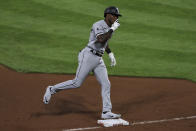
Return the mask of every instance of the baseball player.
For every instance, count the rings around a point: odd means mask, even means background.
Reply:
[[[62,90],[75,88],[79,88],[90,72],[93,72],[95,75],[102,88],[101,90],[102,100],[103,107],[101,117],[103,119],[112,119],[119,118],[122,116],[119,114],[111,113],[112,107],[110,96],[110,87],[111,87],[106,67],[102,57],[105,51],[107,52],[111,61],[111,66],[115,66],[116,65],[116,61],[114,55],[111,51],[108,44],[108,40],[111,38],[113,33],[120,25],[118,21],[118,17],[121,16],[117,7],[113,6],[109,6],[111,7],[106,8],[104,12],[104,15],[105,19],[103,20],[98,21],[94,23],[91,29],[88,45],[81,51],[79,52],[78,59],[78,66],[75,78],[73,80],[69,80],[55,85],[53,86],[48,86],[45,93],[43,99],[44,104],[48,104],[50,100],[52,95]]]

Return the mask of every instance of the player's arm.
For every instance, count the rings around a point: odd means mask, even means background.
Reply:
[[[116,60],[113,53],[109,47],[109,45],[107,45],[105,50],[109,56],[111,62],[111,66],[115,66],[116,64]]]
[[[98,34],[96,43],[100,43],[106,45],[104,44],[108,41],[107,40],[111,38],[113,30],[111,28],[109,31],[104,34],[99,35]]]
[[[100,43],[104,45],[106,45],[104,44],[108,41],[107,40],[111,38],[113,31],[115,31],[120,25],[118,21],[118,18],[112,25],[112,26],[109,31],[103,34],[101,34],[97,36],[97,40],[96,43]]]
[[[112,53],[111,52],[111,48],[110,50],[108,43],[105,49],[105,50],[107,53],[108,54]]]

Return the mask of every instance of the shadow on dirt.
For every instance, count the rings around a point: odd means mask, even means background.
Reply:
[[[56,98],[55,103],[51,103],[47,105],[43,105],[44,109],[44,111],[32,113],[31,116],[31,118],[36,117],[36,118],[44,116],[56,116],[72,114],[78,114],[88,116],[94,119],[98,117],[98,115],[96,111],[93,111],[89,109],[88,108],[84,103],[86,102],[80,97],[72,97],[72,99],[71,100],[67,100],[60,98]]]
[[[137,98],[139,97],[133,99],[133,100],[126,101],[122,103],[115,107],[116,109],[121,111],[122,115],[124,115],[130,112],[136,108],[140,109],[141,107],[145,107],[149,105],[152,105],[154,103],[160,103],[158,102],[168,97],[168,96],[166,92],[160,92],[162,93],[158,93],[153,95],[148,95],[141,97]]]

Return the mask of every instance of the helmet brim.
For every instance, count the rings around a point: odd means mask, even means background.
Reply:
[[[120,17],[118,16],[122,17],[122,15],[120,14],[111,14],[116,16]]]
[[[121,16],[123,15],[119,14],[108,13],[104,13],[104,17],[106,17],[107,14],[111,14],[119,17],[123,17]]]

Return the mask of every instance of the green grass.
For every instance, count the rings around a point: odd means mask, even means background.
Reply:
[[[134,76],[176,78],[184,78],[196,81],[196,4],[195,0],[127,0],[41,0],[8,0],[1,1],[0,8],[0,63],[21,72],[65,73],[70,73],[72,74],[76,72],[78,51],[84,47],[88,42],[89,35],[92,24],[97,21],[103,19],[103,12],[106,7],[110,5],[116,5],[124,16],[120,20],[121,26],[115,33],[109,43],[111,48],[114,53],[117,60],[117,66],[113,68],[109,67],[110,62],[107,55],[104,55],[105,62],[108,67],[108,71],[110,75]]]

